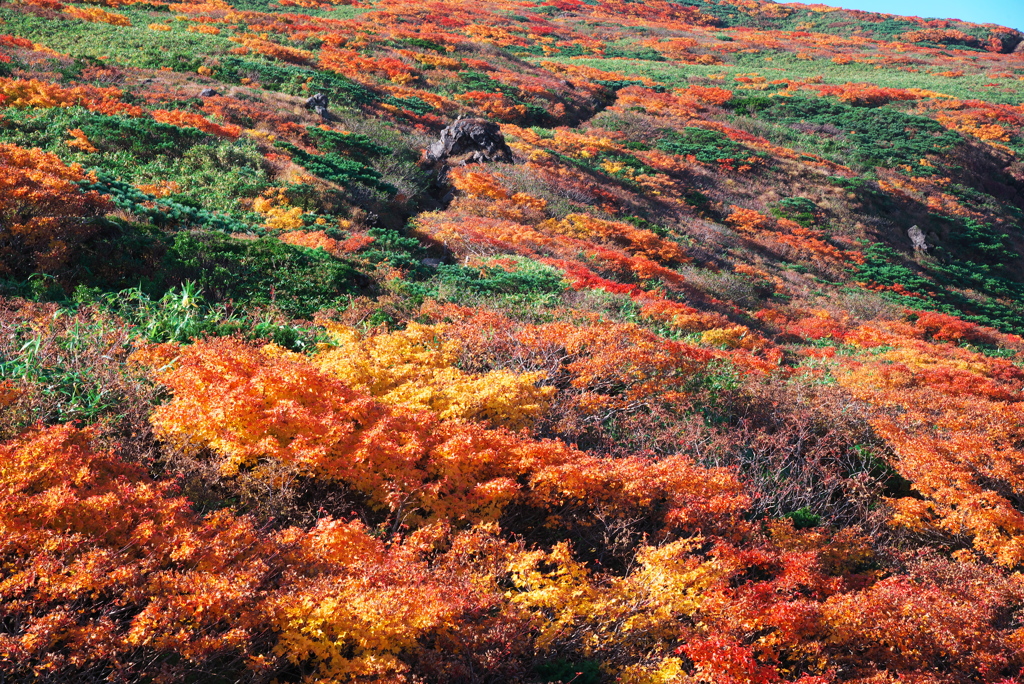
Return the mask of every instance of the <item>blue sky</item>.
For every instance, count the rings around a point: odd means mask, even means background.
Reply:
[[[817,0],[825,4],[844,8],[932,18],[955,18],[976,23],[993,23],[1024,30],[1024,0]],[[814,0],[801,0],[810,5]]]

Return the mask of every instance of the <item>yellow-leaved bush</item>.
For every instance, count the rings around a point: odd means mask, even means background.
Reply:
[[[574,508],[602,509],[607,514],[652,517],[665,529],[701,529],[725,525],[747,501],[734,472],[724,468],[701,468],[681,454],[656,460],[639,457],[606,459],[577,450],[559,441],[529,439],[503,428],[487,429],[477,424],[442,420],[432,412],[387,406],[318,368],[315,362],[276,347],[258,348],[233,339],[212,339],[183,348],[175,361],[156,373],[159,381],[171,390],[174,399],[155,410],[150,419],[159,437],[183,450],[209,449],[227,476],[244,468],[258,473],[268,463],[283,464],[305,474],[339,482],[366,495],[369,505],[400,515],[408,525],[433,520],[481,522],[494,519],[512,501],[569,515]]]
[[[460,352],[458,343],[442,337],[444,326],[412,323],[403,331],[364,336],[354,329],[335,324],[327,324],[336,345],[317,354],[314,360],[322,369],[355,389],[369,394],[388,404],[433,411],[441,418],[480,421],[515,429],[529,427],[546,409],[556,388],[538,386],[546,378],[543,372],[521,373],[499,370],[483,373],[467,373],[455,367]]]

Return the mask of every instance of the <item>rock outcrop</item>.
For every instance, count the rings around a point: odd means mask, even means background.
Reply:
[[[331,121],[336,120],[329,110],[329,100],[327,95],[322,92],[318,92],[306,100],[305,107],[321,116],[324,120]]]
[[[1024,34],[1017,31],[1012,31],[995,34],[994,38],[998,43],[998,52],[1005,54],[1010,54],[1024,52]]]
[[[514,162],[512,151],[507,145],[498,125],[492,122],[481,119],[459,119],[444,129],[440,134],[440,138],[429,147],[426,153],[427,162],[436,163],[464,155],[469,155],[465,161],[469,163],[484,162],[501,162],[510,163]]]
[[[913,225],[908,231],[908,235],[915,251],[927,252],[929,248],[924,232],[916,225]]]

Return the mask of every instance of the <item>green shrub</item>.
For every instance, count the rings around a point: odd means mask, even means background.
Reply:
[[[599,661],[586,660],[576,662],[560,659],[539,663],[535,668],[539,681],[547,683],[559,682],[565,684],[598,684],[604,680]]]
[[[743,99],[726,103],[727,107],[751,113],[752,106],[762,117],[775,123],[790,124],[814,124],[835,132],[824,138],[814,134],[804,134],[800,139],[812,146],[843,157],[844,162],[862,168],[910,166],[916,175],[932,175],[936,170],[921,163],[928,155],[942,155],[952,149],[963,140],[958,133],[948,130],[935,120],[925,117],[908,114],[889,107],[866,108],[820,99],[788,97],[775,99],[771,108],[762,108],[764,103],[759,100]]]
[[[190,206],[164,198],[160,199],[141,191],[129,184],[115,179],[100,170],[96,170],[97,182],[82,181],[80,184],[85,191],[93,190],[110,196],[115,205],[146,219],[155,225],[163,227],[202,227],[229,232],[246,232],[252,229],[251,225],[226,215],[213,213],[203,209]]]
[[[283,92],[291,95],[308,96],[316,92],[323,92],[328,95],[332,105],[362,105],[371,104],[384,100],[383,96],[372,89],[339,75],[314,69],[230,56],[220,58],[215,72],[217,77],[225,82],[240,83],[244,77],[255,82],[265,89]]]
[[[375,157],[386,155],[392,152],[388,148],[375,142],[365,135],[359,134],[343,134],[329,129],[325,129],[315,126],[305,128],[308,136],[320,150],[329,153],[357,154]]]
[[[864,248],[865,263],[858,267],[857,280],[886,285],[899,285],[918,296],[909,297],[885,291],[883,296],[910,308],[940,311],[1004,331],[1022,334],[1024,328],[1024,285],[992,274],[992,266],[961,260],[940,261],[929,266],[935,277],[930,279],[899,262],[901,258],[895,250],[876,243]],[[969,296],[960,290],[965,288],[977,292],[979,296]]]
[[[193,146],[203,141],[211,139],[209,135],[194,128],[184,127],[161,123],[147,118],[132,118],[120,116],[103,116],[95,115],[81,122],[79,126],[91,143],[102,151],[125,151],[142,160],[149,160],[159,156],[178,157]]]
[[[952,230],[946,241],[951,255],[960,256],[973,256],[984,263],[993,264],[1000,264],[1016,259],[1017,255],[1008,248],[1007,236],[989,225],[970,218],[963,220],[961,228]]]
[[[817,206],[812,200],[801,197],[788,197],[779,201],[777,206],[772,212],[778,216],[792,220],[806,227],[814,224],[818,210]]]
[[[125,199],[126,193],[135,199],[131,207],[122,201],[117,204],[164,225],[175,223],[160,216],[168,212],[164,209],[148,210],[135,205],[154,200],[129,186],[173,179],[182,188],[173,197],[157,201],[160,205],[194,204],[196,208],[241,215],[238,199],[258,195],[270,185],[265,160],[253,141],[244,138],[233,140],[218,139],[194,129],[158,123],[150,119],[100,115],[78,107],[45,109],[7,109],[0,125],[0,140],[28,148],[36,147],[55,154],[69,162],[77,162],[86,167],[98,168],[115,199]],[[81,129],[100,151],[92,153],[69,148],[66,143],[69,129]],[[208,220],[193,220],[191,225],[213,225]],[[245,229],[240,223],[230,229]],[[111,185],[115,180],[123,185]]]
[[[238,334],[251,339],[265,339],[295,351],[303,351],[312,348],[323,336],[321,332],[278,321],[267,315],[255,319],[229,314],[224,305],[212,306],[204,299],[202,290],[193,282],[187,280],[178,287],[169,289],[156,301],[139,287],[105,294],[84,287],[76,291],[76,299],[82,304],[95,303],[134,326],[134,332],[151,342],[174,342],[185,343],[197,338]]]
[[[148,69],[170,68],[175,71],[193,73],[211,57],[223,54],[235,46],[227,37],[185,32],[184,27],[170,32],[150,31],[142,20],[152,20],[143,12],[133,17],[134,26],[114,26],[102,23],[53,20],[0,7],[0,17],[5,23],[3,31],[39,42],[54,50],[80,58],[106,58],[120,65]]]
[[[8,327],[5,349],[0,349],[0,381],[15,380],[31,386],[41,398],[24,427],[37,420],[49,423],[75,421],[93,423],[104,417],[122,416],[132,400],[139,398],[130,395],[124,367],[121,362],[130,350],[120,322],[106,317],[96,317],[87,323],[79,318],[64,329],[48,331],[46,326],[24,323]],[[54,321],[72,316],[68,310],[58,310],[51,315]]]
[[[158,122],[152,119],[97,114],[80,107],[65,108],[6,110],[4,123],[0,128],[0,139],[25,147],[39,147],[47,151],[67,153],[68,149],[64,144],[69,129],[81,129],[92,144],[102,152],[114,157],[118,153],[129,155],[136,163],[150,161],[160,157],[178,158],[196,144],[213,139],[209,135],[193,128],[183,128]]]
[[[358,294],[372,282],[347,262],[335,258],[323,251],[289,245],[272,238],[242,240],[211,232],[185,232],[177,234],[167,256],[165,268],[167,276],[177,281],[192,280],[216,302],[234,302],[251,306],[275,306],[290,316],[308,318],[320,309],[340,306],[352,295]]]
[[[290,143],[283,141],[279,141],[274,144],[292,154],[293,161],[300,165],[312,174],[329,181],[347,187],[354,183],[359,183],[363,185],[393,194],[398,191],[395,187],[381,180],[381,175],[373,169],[357,161],[330,153],[319,156],[311,154]]]
[[[657,149],[667,153],[682,156],[693,156],[702,163],[713,163],[733,159],[738,159],[756,156],[755,152],[729,139],[721,133],[716,131],[693,127],[688,127],[679,131],[668,129],[661,130],[662,136],[656,144]]]
[[[804,529],[816,527],[821,522],[821,516],[813,513],[809,507],[803,507],[797,510],[784,514],[784,517],[791,519],[796,529]]]
[[[503,294],[555,294],[563,292],[567,286],[563,273],[557,269],[539,263],[524,257],[504,257],[491,260],[504,262],[506,266],[498,265],[486,265],[481,268],[469,268],[459,265],[442,264],[437,270],[437,277],[440,282],[461,290],[478,293]],[[514,268],[507,268],[510,261]]]

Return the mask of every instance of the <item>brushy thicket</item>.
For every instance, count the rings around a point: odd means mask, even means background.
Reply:
[[[763,684],[1024,683],[1024,151],[1024,35],[1001,27],[747,0],[484,0],[480,2],[256,0],[13,0],[0,6],[0,682]],[[466,115],[499,123],[516,163],[427,163],[423,151],[447,124]],[[330,118],[304,106],[314,93],[329,97]]]

